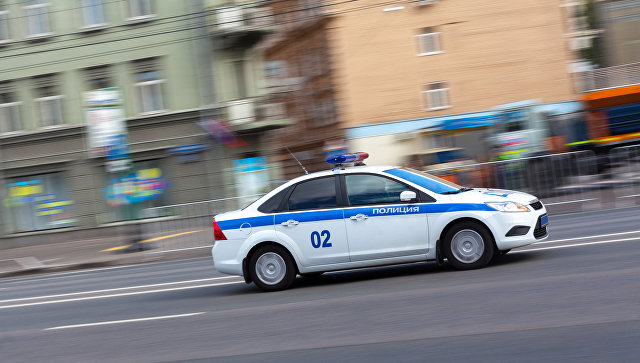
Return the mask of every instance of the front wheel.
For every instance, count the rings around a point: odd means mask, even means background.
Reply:
[[[296,271],[294,262],[289,254],[281,246],[264,246],[255,251],[252,255],[249,261],[249,270],[252,280],[258,287],[264,291],[274,291],[283,290],[289,287],[295,279],[296,275]]]
[[[485,227],[478,223],[469,221],[465,221],[455,225],[445,234],[443,248],[448,261],[454,268],[462,270],[476,269],[486,266],[490,261],[494,253],[494,247],[492,238],[490,233]]]

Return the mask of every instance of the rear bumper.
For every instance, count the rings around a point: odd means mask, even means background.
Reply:
[[[233,275],[243,276],[242,263],[242,259],[237,256],[238,249],[237,246],[241,241],[232,241],[226,240],[224,241],[216,241],[212,249],[212,257],[215,269],[220,272]]]

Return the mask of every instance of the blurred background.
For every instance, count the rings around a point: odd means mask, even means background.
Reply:
[[[266,0],[256,1],[192,0],[176,1],[142,0],[9,0],[0,2],[0,248],[126,236],[143,241],[174,236],[163,248],[187,248],[211,245],[210,221],[213,214],[241,207],[285,181],[304,173],[329,169],[324,159],[336,153],[362,151],[370,153],[369,164],[408,165],[470,187],[490,187],[526,190],[541,198],[552,213],[640,205],[640,0],[423,0],[413,1],[355,0]]]

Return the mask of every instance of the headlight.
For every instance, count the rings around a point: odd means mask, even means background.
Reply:
[[[487,202],[486,204],[491,207],[499,211],[508,212],[526,212],[530,211],[528,207],[524,205],[514,202]]]

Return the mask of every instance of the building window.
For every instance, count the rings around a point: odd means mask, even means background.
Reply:
[[[247,83],[246,70],[246,62],[243,60],[237,60],[232,62],[234,77],[235,75],[236,91],[235,98],[243,99],[248,97]]]
[[[104,25],[106,22],[105,17],[104,4],[104,0],[80,0],[80,8],[82,20],[82,27],[94,27]]]
[[[313,126],[318,127],[327,126],[333,124],[337,122],[336,118],[335,105],[334,99],[331,97],[325,97],[315,101],[311,110],[311,117]]]
[[[141,113],[149,113],[162,111],[165,110],[163,96],[163,85],[165,80],[161,79],[159,71],[141,71],[136,74],[136,78],[137,82],[134,86],[137,88],[140,99],[140,109]]]
[[[9,19],[9,12],[7,11],[0,11],[0,44],[1,44],[10,40],[9,33],[9,29],[8,25]]]
[[[441,48],[440,39],[440,34],[442,33],[436,31],[434,27],[427,27],[421,29],[421,33],[416,36],[418,44],[418,56],[438,54],[443,52]]]
[[[439,81],[435,82],[431,82],[425,85],[425,89],[423,93],[425,97],[425,101],[427,106],[427,110],[438,110],[447,108],[451,107],[450,95],[450,91],[447,82],[443,81]]]
[[[38,37],[52,34],[51,33],[49,18],[49,3],[42,0],[29,0],[23,8],[26,16],[27,34],[30,37]]]
[[[7,213],[3,213],[8,232],[13,233],[68,227],[75,225],[77,221],[74,214],[74,201],[70,199],[67,191],[65,179],[61,173],[51,173],[19,178],[7,179],[5,195],[8,196],[2,201]]]
[[[38,113],[40,122],[38,127],[49,127],[63,124],[62,105],[63,96],[59,92],[58,87],[54,84],[55,80],[52,76],[36,77],[36,92],[37,98],[34,99],[35,106]]]
[[[265,78],[283,78],[288,76],[288,66],[286,61],[282,60],[270,60],[263,63]]]
[[[108,66],[98,66],[96,67],[87,68],[84,70],[84,74],[86,81],[87,88],[86,89],[90,91],[113,87],[112,78]]]
[[[20,130],[19,115],[19,107],[21,103],[16,101],[13,93],[8,91],[4,92],[0,91],[0,132],[4,133],[7,132],[11,132]]]
[[[152,12],[150,0],[129,0],[128,2],[129,18],[132,19],[143,18],[150,17],[154,15]]]

